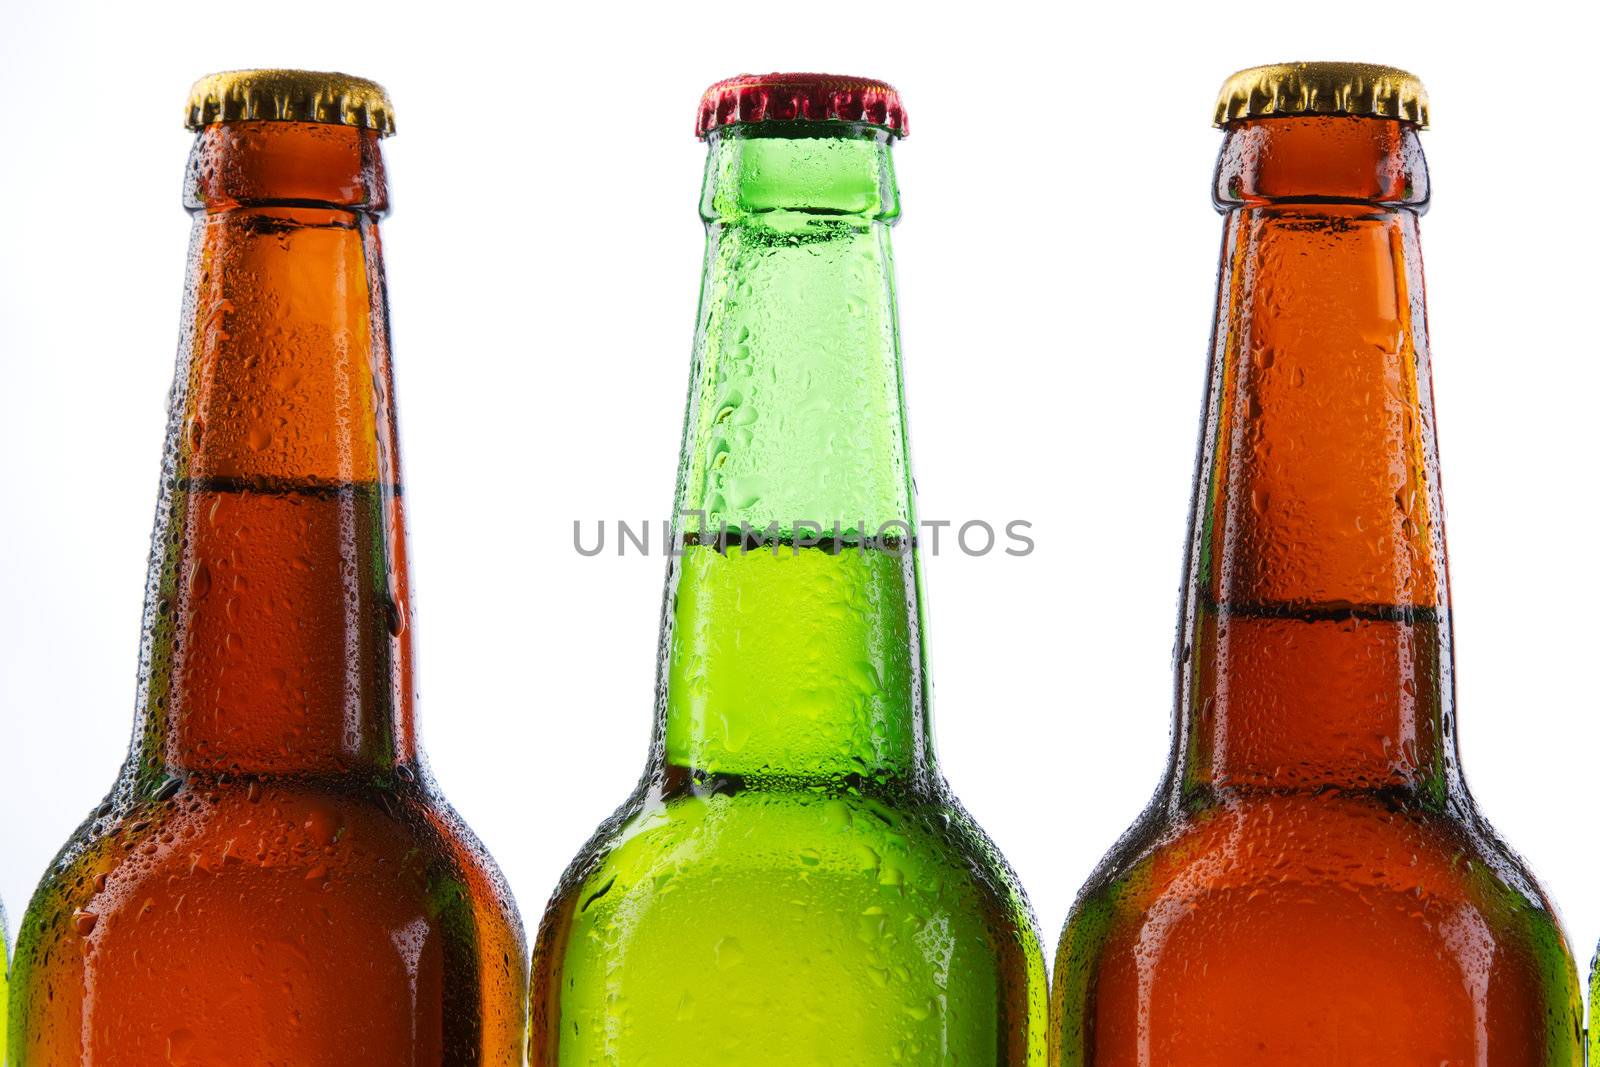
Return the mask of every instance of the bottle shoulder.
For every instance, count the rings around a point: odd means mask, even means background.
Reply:
[[[1263,791],[1229,793],[1184,807],[1159,796],[1111,850],[1085,888],[1084,896],[1128,893],[1160,895],[1256,885],[1261,882],[1306,884],[1332,881],[1418,893],[1508,894],[1529,906],[1548,908],[1544,894],[1522,861],[1467,802],[1439,805],[1384,791]]]
[[[648,789],[641,790],[598,830],[569,868],[551,903],[545,924],[577,922],[611,897],[632,899],[632,909],[667,894],[747,895],[802,899],[886,898],[882,906],[907,909],[956,906],[993,924],[1016,927],[1020,938],[1033,940],[1031,913],[1015,875],[983,832],[948,791],[878,794],[820,788],[759,788],[727,793],[683,793],[667,799]]]
[[[266,893],[303,900],[306,906],[374,907],[374,919],[389,906],[435,914],[463,904],[515,942],[523,939],[521,922],[501,872],[473,833],[427,781],[415,775],[381,784],[349,777],[240,777],[191,775],[148,798],[108,800],[75,833],[41,881],[23,921],[20,945],[36,933],[91,933],[103,919],[139,910],[151,895],[248,901]],[[181,924],[185,916],[175,911],[170,920]]]
[[[1218,1064],[1240,1062],[1251,1048],[1274,1048],[1289,1062],[1311,1062],[1326,1052],[1314,1035],[1368,1033],[1372,1048],[1411,1050],[1410,1062],[1473,1062],[1471,1018],[1497,1019],[1491,1041],[1543,1057],[1505,1062],[1571,1063],[1582,1014],[1574,963],[1548,899],[1524,866],[1467,805],[1445,809],[1377,794],[1284,793],[1229,797],[1187,810],[1153,805],[1109,855],[1074,905],[1057,948],[1054,976],[1056,1042],[1080,1057],[1091,1045],[1107,1063],[1136,1042],[1136,1020],[1152,1013],[1160,1017],[1160,1053],[1176,1055],[1165,1034],[1203,1035]],[[1413,1004],[1415,1012],[1400,1018],[1381,1006]]]
[[[525,1033],[525,937],[513,900],[493,862],[426,782],[392,783],[287,778],[211,778],[192,775],[152,797],[109,804],[82,827],[37,888],[21,924],[11,984],[15,1052],[26,1062],[65,1062],[57,1056],[121,1062],[160,1062],[171,1046],[217,1062],[246,1053],[255,1062],[327,1063],[333,1049],[343,1065],[429,1061],[514,1063]],[[464,1031],[438,1005],[450,990],[472,989],[483,1005],[482,1018]]]
[[[1521,942],[1549,955],[1569,956],[1549,899],[1525,865],[1467,802],[1440,807],[1382,793],[1339,792],[1231,795],[1188,809],[1154,802],[1100,864],[1073,907],[1059,950],[1065,958],[1075,941],[1101,942],[1138,929],[1150,937],[1156,925],[1174,916],[1194,917],[1220,931],[1280,911],[1305,907],[1317,921],[1335,923],[1348,903],[1352,923],[1362,914],[1388,914],[1450,940],[1464,923],[1494,942]]]
[[[533,1048],[545,1061],[642,1062],[646,1055],[762,1063],[922,1062],[943,1044],[954,1061],[1043,1064],[1047,974],[1032,919],[1018,885],[985,837],[952,799],[764,788],[722,794],[636,795],[597,835],[570,870],[546,912],[534,953]]]

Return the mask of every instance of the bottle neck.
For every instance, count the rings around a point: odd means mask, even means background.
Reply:
[[[1414,128],[1398,121],[1321,117],[1265,119],[1229,127],[1214,190],[1226,222],[1206,420],[1191,528],[1179,670],[1178,780],[1185,787],[1414,788],[1440,793],[1454,783],[1453,688],[1446,566],[1417,222],[1427,203],[1427,175]]]
[[[679,556],[670,566],[664,617],[657,752],[668,768],[699,775],[834,779],[853,775],[907,778],[931,771],[916,530],[903,405],[889,228],[899,212],[887,133],[869,126],[799,124],[732,128],[711,134],[702,206],[708,241],[676,505]]]
[[[415,760],[406,549],[394,426],[383,267],[376,221],[388,206],[376,134],[342,126],[281,122],[237,122],[204,128],[191,154],[186,204],[195,216],[178,370],[172,395],[163,485],[147,593],[139,761],[146,772],[331,773],[390,767]]]

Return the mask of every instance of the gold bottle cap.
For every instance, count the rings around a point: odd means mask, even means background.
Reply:
[[[381,137],[395,133],[394,112],[386,90],[376,82],[342,73],[281,69],[255,69],[215,73],[201,78],[191,87],[187,107],[186,129],[197,130],[214,123],[240,120],[313,122],[344,125],[376,130]]]
[[[1213,124],[1219,127],[1233,121],[1266,117],[1302,115],[1342,115],[1403,120],[1424,128],[1428,125],[1428,99],[1419,77],[1400,69],[1376,64],[1346,62],[1301,62],[1258,66],[1239,71],[1225,80],[1216,104]]]

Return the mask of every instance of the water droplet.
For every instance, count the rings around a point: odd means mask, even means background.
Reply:
[[[714,948],[718,966],[725,969],[738,966],[743,962],[745,953],[741,943],[737,937],[728,936],[721,939]]]
[[[179,1029],[172,1032],[167,1039],[166,1055],[168,1062],[176,1067],[189,1063],[195,1040],[195,1036],[189,1029]]]
[[[322,806],[313,806],[309,811],[303,827],[309,838],[317,844],[323,847],[331,846],[337,839],[342,829],[339,818],[335,812]]]

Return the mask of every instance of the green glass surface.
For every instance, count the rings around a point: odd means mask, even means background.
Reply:
[[[735,127],[712,134],[702,207],[708,242],[677,496],[677,551],[667,576],[654,744],[641,785],[576,858],[551,902],[536,946],[532,1062],[538,1064],[1043,1064],[1047,1004],[1045,970],[1028,904],[1004,860],[955,799],[937,768],[929,729],[920,581],[901,383],[889,230],[899,211],[887,133],[872,127],[833,123]]]

